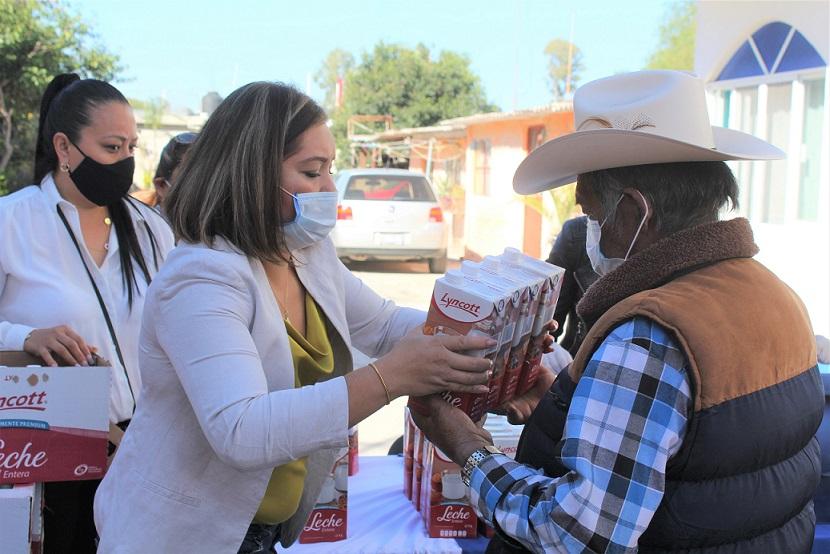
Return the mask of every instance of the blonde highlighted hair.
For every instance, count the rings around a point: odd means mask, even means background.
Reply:
[[[215,238],[221,236],[249,257],[270,261],[286,260],[288,253],[281,230],[283,223],[280,212],[281,163],[299,148],[299,137],[307,130],[326,121],[325,111],[310,98],[293,87],[280,83],[254,82],[237,89],[222,102],[208,120],[184,158],[165,203],[165,209],[177,240],[212,245]]]

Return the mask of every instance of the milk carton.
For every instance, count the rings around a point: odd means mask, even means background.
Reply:
[[[348,442],[348,451],[349,455],[348,459],[349,467],[349,476],[353,476],[357,474],[359,470],[359,446],[358,429],[356,426],[349,429]]]
[[[437,334],[489,337],[496,343],[491,347],[466,353],[472,356],[484,357],[494,361],[498,352],[498,343],[505,324],[505,312],[507,304],[503,295],[486,285],[478,285],[465,279],[461,272],[452,270],[435,282],[433,296],[424,329],[425,334]],[[466,412],[475,422],[486,413],[488,393],[475,394],[446,391],[443,395],[446,401]]]
[[[414,456],[415,445],[414,440],[416,431],[416,427],[413,421],[408,407],[405,407],[404,424],[404,433],[403,448],[404,466],[403,489],[405,496],[411,500],[413,495],[413,478]]]
[[[509,267],[522,267],[544,278],[540,292],[540,300],[531,332],[530,341],[521,372],[516,393],[520,395],[533,387],[537,379],[543,353],[544,341],[547,331],[545,326],[553,317],[560,293],[565,270],[559,267],[526,255],[514,248],[506,248],[502,257]]]
[[[502,384],[502,388],[497,405],[501,405],[515,395],[521,375],[524,360],[530,341],[531,333],[540,299],[540,292],[544,279],[539,275],[523,267],[503,263],[502,258],[495,258],[487,256],[480,266],[482,271],[494,274],[512,284],[522,291],[519,314],[514,331]]]
[[[469,500],[469,490],[461,478],[461,467],[454,463],[438,448],[432,447],[427,452],[428,457],[425,462],[425,472],[422,513],[428,535],[432,538],[477,538],[477,517]]]
[[[492,271],[494,267],[491,260],[488,266],[487,262],[479,263],[464,260],[461,265],[462,272],[466,279],[484,284],[498,291],[505,302],[504,322],[498,343],[496,356],[494,360],[493,375],[488,385],[489,390],[486,402],[488,409],[497,408],[499,404],[503,380],[512,343],[512,339],[519,318],[522,295],[527,289],[519,283],[510,281],[499,275],[497,271]],[[484,271],[481,266],[487,266],[491,271]]]
[[[347,539],[347,521],[349,458],[348,448],[343,448],[331,471],[326,477],[314,508],[311,512],[303,530],[300,535],[299,542],[305,544],[309,543],[330,542]]]
[[[413,463],[411,483],[411,499],[413,504],[418,511],[421,507],[420,501],[421,493],[421,483],[423,472],[423,453],[426,440],[422,432],[417,426],[413,426],[413,442],[414,446],[413,455]]]

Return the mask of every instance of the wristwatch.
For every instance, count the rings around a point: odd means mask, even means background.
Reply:
[[[485,445],[485,446],[473,452],[467,459],[461,472],[462,480],[465,485],[469,486],[473,470],[479,466],[486,457],[495,454],[499,454],[503,453],[499,449],[492,445]]]

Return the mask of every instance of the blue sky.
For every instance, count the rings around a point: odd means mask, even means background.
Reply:
[[[282,80],[304,88],[330,50],[341,47],[358,58],[380,40],[412,47],[421,41],[434,51],[451,50],[468,55],[472,68],[481,78],[488,100],[504,110],[542,105],[550,100],[543,49],[550,38],[568,38],[573,16],[574,42],[583,52],[585,69],[582,82],[617,72],[641,69],[659,41],[659,26],[671,4],[670,0],[538,0],[491,1],[441,0],[379,1],[263,0],[217,1],[145,0],[126,2],[75,0],[71,5],[98,35],[101,43],[119,56],[126,67],[125,79],[116,84],[127,96],[144,99],[164,97],[175,106],[198,109],[202,95],[213,89],[224,96],[237,87],[254,80]],[[322,94],[312,81],[311,95],[321,100]]]

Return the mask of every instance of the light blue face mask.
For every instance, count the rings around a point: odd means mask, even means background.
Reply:
[[[645,213],[639,225],[627,251],[625,258],[609,258],[605,256],[600,247],[601,235],[601,230],[608,218],[607,216],[601,224],[595,220],[589,217],[587,221],[586,248],[586,252],[593,268],[596,273],[601,276],[609,273],[624,263],[629,256],[648,216],[648,204],[640,192],[636,191],[643,199],[646,209]],[[624,196],[622,194],[615,204],[614,211]]]
[[[292,222],[283,225],[283,232],[288,250],[293,251],[310,246],[326,238],[335,226],[337,213],[337,192],[319,192],[294,194],[281,187],[284,192],[292,197],[296,216]]]

